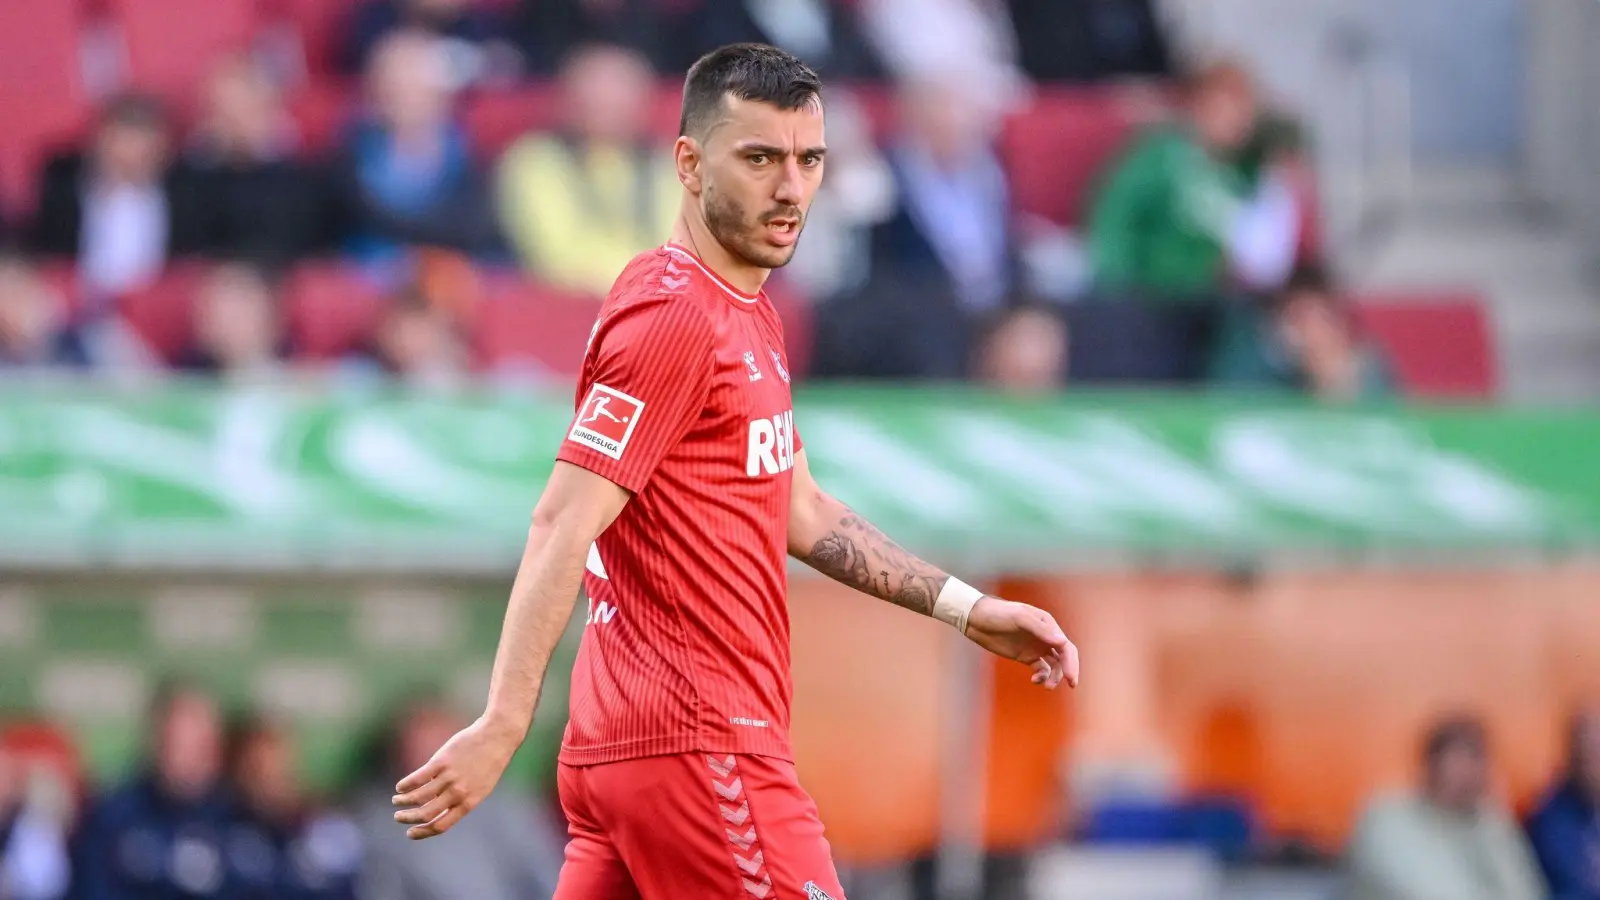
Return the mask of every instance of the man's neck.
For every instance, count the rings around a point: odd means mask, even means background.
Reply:
[[[670,239],[694,253],[706,267],[737,289],[753,295],[759,293],[770,273],[769,269],[749,265],[733,255],[717,240],[701,217],[686,210],[681,212],[673,226]]]

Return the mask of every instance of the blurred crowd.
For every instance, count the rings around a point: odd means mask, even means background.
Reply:
[[[508,276],[567,295],[602,296],[628,257],[661,241],[677,210],[679,190],[654,101],[702,51],[732,40],[774,41],[798,52],[842,88],[829,93],[830,173],[795,262],[778,277],[773,296],[805,312],[789,321],[815,378],[981,379],[1020,391],[1114,382],[1270,388],[1346,400],[1394,392],[1386,361],[1320,263],[1307,155],[1293,122],[1268,106],[1248,70],[1227,61],[1181,65],[1149,0],[981,3],[976,0],[796,0],[792,2],[367,0],[339,22],[334,79],[349,78],[360,98],[327,147],[311,146],[286,98],[307,76],[262,49],[217,58],[191,96],[108,90],[89,135],[40,163],[33,202],[13,211],[0,264],[0,366],[11,369],[63,366],[115,372],[177,370],[245,379],[315,369],[444,384],[509,367],[483,335],[482,285]],[[998,139],[1030,93],[1060,82],[1128,85],[1149,109],[1141,128],[1094,171],[1071,224],[1025,213]],[[487,153],[461,115],[464,100],[541,79],[555,84],[553,121]],[[311,261],[334,260],[347,277],[334,292],[374,296],[333,339],[304,322],[331,316],[298,277]],[[536,312],[516,318],[518,331],[554,329]],[[1071,129],[1070,109],[1036,127]]]
[[[551,795],[505,784],[446,838],[415,844],[392,819],[393,784],[420,766],[465,722],[458,710],[429,692],[404,699],[367,742],[352,783],[320,796],[304,788],[293,729],[268,715],[225,716],[216,699],[195,683],[171,682],[158,692],[150,709],[142,755],[122,782],[101,785],[83,777],[70,738],[48,725],[21,722],[0,730],[0,896],[12,900],[123,900],[213,897],[243,900],[513,900],[551,895],[564,847],[564,823]],[[1600,897],[1600,706],[1572,718],[1566,765],[1518,816],[1497,791],[1492,746],[1481,722],[1469,715],[1445,716],[1422,738],[1415,789],[1374,797],[1342,855],[1349,900],[1595,900]],[[1228,828],[1219,798],[1193,798],[1181,812],[1193,826],[1174,830],[1143,817],[1145,834],[1102,821],[1061,837],[1091,843],[1199,844],[1230,864],[1283,856],[1272,836]],[[984,897],[1027,897],[1020,873],[997,856]],[[912,896],[935,896],[930,878]]]

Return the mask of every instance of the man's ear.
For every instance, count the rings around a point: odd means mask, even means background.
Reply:
[[[685,188],[694,194],[699,194],[702,186],[701,166],[703,161],[702,147],[697,140],[689,136],[679,136],[674,147],[675,161],[678,178]]]

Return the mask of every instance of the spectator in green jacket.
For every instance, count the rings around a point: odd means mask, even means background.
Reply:
[[[1090,212],[1089,240],[1096,281],[1102,292],[1166,303],[1215,299],[1228,285],[1232,274],[1241,274],[1246,286],[1273,288],[1287,275],[1298,238],[1298,204],[1281,179],[1274,177],[1274,161],[1281,144],[1273,139],[1264,150],[1262,140],[1277,133],[1261,129],[1257,91],[1249,74],[1236,64],[1220,62],[1201,71],[1191,84],[1187,115],[1181,122],[1156,128],[1140,139],[1111,171]]]
[[[1329,402],[1384,399],[1396,391],[1390,364],[1381,349],[1362,335],[1350,306],[1319,267],[1305,266],[1297,269],[1284,289],[1266,304],[1235,304],[1225,312],[1218,333],[1211,365],[1211,380],[1215,385],[1233,388],[1264,388],[1298,392]]]

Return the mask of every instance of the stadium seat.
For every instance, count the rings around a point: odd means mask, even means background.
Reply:
[[[174,361],[183,353],[192,336],[192,311],[194,296],[205,271],[204,265],[185,263],[172,266],[153,282],[145,287],[131,291],[119,298],[118,309],[125,321],[165,360]]]
[[[560,378],[575,378],[581,369],[588,338],[599,310],[599,300],[593,296],[567,291],[519,278],[505,278],[492,285],[474,323],[474,344],[480,366],[486,372],[500,374],[529,374]]]
[[[551,84],[539,83],[508,91],[487,91],[470,95],[463,104],[462,117],[475,151],[484,159],[494,159],[528,130],[552,128],[559,120],[557,89]]]
[[[1001,152],[1010,176],[1012,193],[1018,210],[1064,225],[1076,225],[1082,220],[1095,182],[1130,136],[1143,115],[1137,105],[1113,89],[1041,88],[1033,106],[1009,119],[1001,139]]]
[[[319,360],[333,359],[353,349],[369,336],[380,318],[386,300],[382,286],[355,267],[336,262],[305,263],[292,273],[286,285],[287,320],[292,342],[301,356]]]
[[[263,11],[267,17],[289,24],[298,37],[307,70],[314,84],[335,72],[343,30],[352,9],[357,5],[355,0],[265,0]]]
[[[46,153],[55,145],[71,139],[88,121],[91,111],[80,65],[79,41],[84,19],[80,5],[72,0],[32,2],[0,2],[0,107],[6,114],[5,128],[0,130],[0,202],[9,212],[28,212],[36,199],[32,181]]]
[[[258,21],[257,0],[162,0],[158,4],[144,0],[105,0],[126,52],[126,82],[136,88],[153,91],[167,97],[181,109],[189,107],[196,98],[196,90],[223,54],[248,49]]]
[[[290,114],[294,120],[301,140],[303,153],[312,156],[323,155],[340,144],[346,128],[359,109],[359,93],[354,87],[339,82],[317,81],[294,93],[287,101]]]
[[[1479,298],[1473,293],[1448,291],[1399,295],[1367,295],[1358,299],[1357,318],[1365,329],[1388,352],[1402,390],[1410,396],[1435,399],[1480,400],[1492,399],[1498,388],[1498,364],[1491,323]]]

